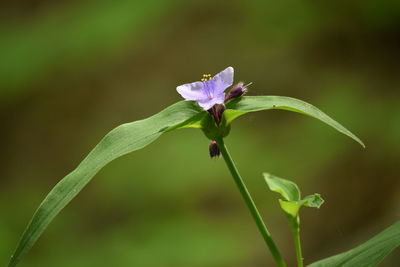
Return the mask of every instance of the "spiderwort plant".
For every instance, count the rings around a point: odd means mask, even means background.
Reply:
[[[193,100],[197,102],[199,106],[210,113],[215,123],[209,122],[206,131],[206,136],[212,139],[210,145],[209,149],[211,157],[219,156],[221,153],[239,189],[241,194],[249,209],[262,235],[274,258],[278,266],[285,266],[284,261],[278,249],[264,223],[257,208],[236,167],[222,139],[229,133],[230,128],[222,120],[225,109],[224,103],[232,99],[240,97],[244,94],[243,84],[240,83],[232,88],[226,97],[225,90],[233,84],[234,68],[228,67],[213,77],[209,74],[204,74],[200,82],[195,82],[181,85],[177,87],[178,93],[187,100]],[[207,131],[215,127],[211,134]],[[222,129],[220,132],[218,129]]]
[[[270,251],[278,267],[286,265],[277,247],[265,225],[249,192],[246,187],[224,142],[224,138],[229,134],[232,122],[237,118],[251,112],[275,109],[286,110],[296,112],[313,117],[325,123],[364,146],[361,140],[344,127],[317,108],[306,102],[293,98],[282,96],[242,96],[247,90],[243,83],[239,83],[231,88],[226,95],[225,91],[233,85],[234,71],[230,66],[214,76],[206,73],[200,81],[181,85],[177,87],[177,91],[186,100],[175,103],[149,118],[121,125],[112,130],[103,138],[77,167],[56,184],[39,206],[25,230],[9,263],[8,267],[14,267],[31,248],[54,218],[82,189],[103,167],[113,160],[123,155],[143,148],[154,141],[164,133],[186,128],[194,128],[201,129],[210,141],[209,152],[211,157],[217,157],[222,156]],[[361,246],[353,249],[357,259],[370,257],[371,251],[375,253],[376,260],[379,260],[400,244],[400,223],[394,225],[366,243],[366,246]],[[316,263],[311,266],[339,266],[328,264],[339,262],[338,260],[348,261],[348,257],[354,254],[350,253],[341,254]],[[370,250],[371,244],[376,244],[377,250]],[[394,235],[398,239],[392,239]]]
[[[221,124],[223,113],[226,109],[224,103],[232,99],[240,97],[246,92],[246,89],[241,82],[233,87],[225,97],[225,90],[233,84],[234,71],[233,67],[228,67],[224,70],[212,77],[211,74],[203,74],[203,78],[199,81],[194,82],[181,85],[176,88],[177,92],[186,100],[191,101],[196,101],[199,106],[210,113],[217,127]],[[212,139],[209,148],[211,158],[220,156],[220,150],[216,141]],[[229,128],[223,131],[226,136],[229,132]]]

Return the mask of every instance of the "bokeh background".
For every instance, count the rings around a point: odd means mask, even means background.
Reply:
[[[276,195],[268,191],[261,174],[265,171],[296,181],[304,194],[320,192],[326,201],[320,210],[302,209],[302,238],[306,264],[346,250],[367,239],[399,219],[400,209],[400,89],[400,1],[390,0],[320,1],[270,0],[248,1],[184,1],[176,0],[128,1],[89,1],[7,0],[0,3],[0,105],[1,109],[0,154],[0,265],[5,266],[23,230],[37,206],[54,185],[76,166],[104,135],[119,124],[145,118],[181,99],[174,89],[179,84],[198,80],[203,73],[216,73],[228,66],[235,67],[235,81],[253,82],[249,94],[293,96],[312,103],[345,125],[366,143],[366,149],[320,122],[297,114],[283,111],[271,111],[248,115],[236,121],[226,141],[272,233],[290,266],[295,264],[292,240],[286,219],[279,209]],[[22,263],[20,267],[155,266],[217,266],[249,267],[273,266],[272,260],[222,160],[209,160],[208,141],[199,130],[191,129],[166,134],[145,149],[120,158],[104,168],[82,192],[58,216]],[[399,255],[392,254],[381,266],[398,266]]]

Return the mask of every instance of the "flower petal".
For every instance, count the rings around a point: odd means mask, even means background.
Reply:
[[[193,100],[197,101],[206,99],[207,95],[204,89],[204,85],[203,82],[194,82],[192,83],[184,84],[177,87],[176,89],[179,94],[186,100]]]
[[[204,100],[198,101],[199,106],[205,110],[209,110],[213,105],[214,107],[214,103],[213,100],[205,99],[207,100]]]
[[[228,67],[222,71],[214,76],[213,78],[214,84],[214,93],[217,94],[223,93],[225,90],[227,88],[233,84],[233,81],[234,71],[233,67]]]
[[[215,94],[213,101],[214,99],[214,103],[217,104],[223,104],[225,99],[225,95],[224,93],[220,93],[216,95]]]
[[[223,93],[215,96],[211,99],[207,98],[203,100],[199,100],[197,101],[200,107],[201,107],[205,110],[209,110],[211,108],[216,104],[223,104],[224,102],[224,98],[225,98]]]

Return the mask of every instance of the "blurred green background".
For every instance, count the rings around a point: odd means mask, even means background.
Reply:
[[[22,232],[37,206],[54,185],[78,164],[103,135],[119,124],[145,118],[180,100],[175,86],[200,79],[203,73],[216,73],[228,66],[235,67],[235,81],[253,82],[249,94],[293,96],[312,103],[345,125],[366,143],[366,149],[318,121],[291,112],[273,111],[249,115],[236,121],[226,142],[272,233],[290,266],[295,264],[292,240],[286,219],[279,209],[276,195],[268,191],[261,174],[264,170],[295,181],[305,194],[320,192],[327,202],[320,210],[302,209],[302,238],[306,263],[346,250],[367,239],[400,218],[400,207],[400,140],[400,2],[395,0],[317,1],[221,1],[160,1],[89,1],[7,0],[0,3],[0,106],[1,110],[0,249],[0,266],[5,266]],[[117,160],[103,169],[70,205],[58,216],[22,263],[20,267],[153,266],[249,266],[272,266],[272,259],[222,160],[209,160],[208,141],[199,130],[189,129],[166,134],[146,148]],[[398,266],[400,255],[392,254],[381,266]]]

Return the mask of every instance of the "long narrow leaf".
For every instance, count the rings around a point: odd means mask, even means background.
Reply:
[[[22,237],[9,263],[9,267],[14,267],[31,248],[52,220],[82,189],[93,177],[97,172],[107,164],[118,157],[142,148],[146,146],[155,140],[163,133],[177,125],[187,121],[191,124],[191,118],[197,115],[202,110],[193,102],[181,101],[165,109],[159,113],[146,119],[125,124],[118,126],[106,135],[100,142],[79,165],[76,169],[62,179],[51,191],[42,202],[33,216]]]
[[[371,267],[376,266],[390,253],[395,249],[400,246],[400,222],[397,222],[369,240],[355,248],[343,253],[321,260],[310,265],[307,267],[356,267],[354,266]]]
[[[248,96],[230,101],[227,105],[227,109],[224,113],[227,121],[229,123],[240,116],[250,112],[273,109],[279,109],[292,111],[313,117],[327,124],[356,141],[364,147],[365,147],[364,143],[356,136],[339,123],[314,106],[304,101],[289,97],[281,96]]]

